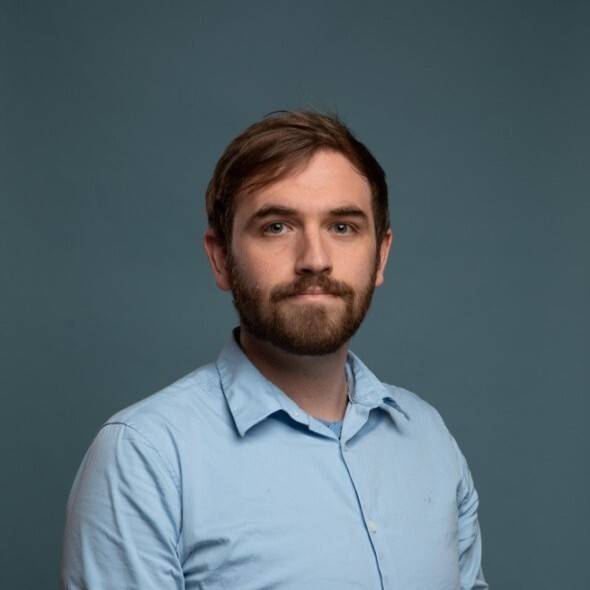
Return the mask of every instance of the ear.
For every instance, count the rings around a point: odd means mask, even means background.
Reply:
[[[388,258],[390,250],[393,240],[393,233],[391,229],[388,229],[386,233],[380,246],[380,259],[379,264],[376,275],[375,286],[377,287],[383,284],[384,280],[384,270],[387,263]]]
[[[220,240],[216,233],[212,228],[208,228],[204,234],[203,243],[214,275],[215,281],[218,287],[223,290],[230,290],[229,272],[227,266],[227,255],[225,246]]]

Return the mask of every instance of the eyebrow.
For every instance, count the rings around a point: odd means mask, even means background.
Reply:
[[[270,204],[262,207],[253,214],[248,220],[248,224],[250,224],[270,216],[276,216],[295,217],[298,215],[298,211],[292,208],[274,204]],[[328,215],[335,217],[352,217],[367,222],[369,221],[367,214],[362,210],[354,206],[344,206],[327,211]]]

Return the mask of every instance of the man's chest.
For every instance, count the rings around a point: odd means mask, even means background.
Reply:
[[[183,471],[183,513],[181,554],[187,587],[208,589],[315,588],[324,590],[348,588],[454,589],[458,587],[456,479],[436,450],[408,444],[393,433],[350,440],[346,446],[339,441],[299,431],[287,431],[284,424],[270,424],[267,430],[236,445],[225,445],[220,438],[183,459],[189,463]],[[384,428],[387,424],[376,424],[375,428]]]

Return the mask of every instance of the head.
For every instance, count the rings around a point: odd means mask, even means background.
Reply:
[[[208,187],[206,199],[209,227],[205,235],[205,245],[218,286],[232,291],[242,325],[251,335],[295,354],[328,354],[343,346],[358,329],[369,307],[374,288],[383,282],[383,272],[391,243],[385,174],[373,156],[337,118],[310,112],[282,112],[272,114],[251,126],[230,143],[218,163]]]

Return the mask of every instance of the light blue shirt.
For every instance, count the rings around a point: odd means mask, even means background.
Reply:
[[[463,455],[435,409],[408,390],[384,384],[350,351],[346,363],[352,382],[340,437],[324,423],[308,414],[255,368],[232,336],[215,363],[201,367],[165,389],[115,414],[102,426],[83,459],[68,500],[62,564],[62,588],[98,590],[222,590],[455,590],[488,588],[481,571],[481,541],[477,518],[478,496]]]

